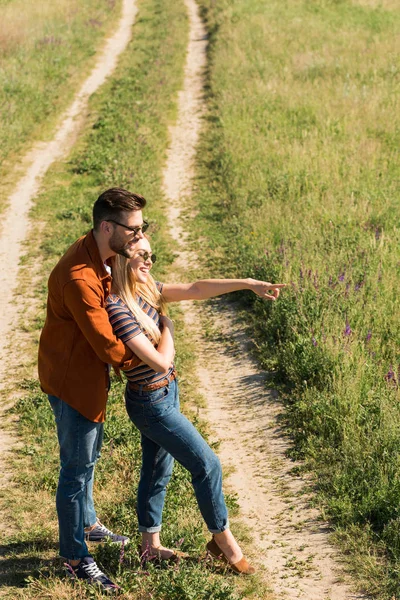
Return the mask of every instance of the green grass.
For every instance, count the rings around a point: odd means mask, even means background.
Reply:
[[[360,571],[368,588],[388,599],[399,591],[400,529],[400,475],[399,332],[400,236],[397,221],[399,210],[399,40],[400,12],[393,2],[329,1],[222,0],[218,3],[200,0],[210,34],[209,67],[207,84],[208,126],[202,140],[196,200],[200,210],[193,227],[193,237],[200,237],[214,274],[287,282],[290,286],[274,306],[243,293],[242,302],[247,321],[252,321],[261,364],[273,374],[276,382],[285,385],[288,424],[295,442],[294,454],[302,456],[318,475],[318,492],[331,518],[344,532],[368,532],[368,541],[377,545],[379,577],[372,576],[369,559]]]
[[[57,524],[54,502],[58,468],[57,445],[52,414],[47,400],[31,377],[21,380],[21,373],[28,372],[34,362],[38,337],[45,313],[46,285],[48,274],[60,256],[75,239],[91,228],[91,208],[100,191],[117,184],[143,194],[149,202],[144,214],[151,223],[152,244],[158,256],[156,277],[163,279],[173,259],[173,245],[166,230],[165,203],[161,193],[161,172],[168,142],[167,125],[176,118],[176,95],[182,84],[188,26],[184,2],[165,3],[161,0],[141,0],[132,42],[122,57],[115,75],[95,96],[90,103],[90,120],[69,162],[54,165],[45,178],[43,189],[32,212],[32,232],[26,243],[27,253],[23,260],[20,291],[34,307],[32,318],[24,317],[23,322],[30,350],[24,352],[23,363],[14,376],[18,383],[10,389],[20,398],[14,411],[19,415],[19,430],[22,446],[16,453],[14,463],[15,485],[1,498],[15,532],[2,538],[1,581],[6,597],[14,599],[76,599],[101,597],[92,590],[65,582],[57,557]],[[163,541],[190,553],[192,560],[173,569],[165,564],[141,566],[136,550],[139,538],[136,532],[135,498],[140,466],[139,436],[125,413],[123,402],[123,385],[114,380],[110,399],[103,454],[96,471],[95,498],[98,514],[110,528],[128,533],[133,540],[122,559],[117,548],[107,547],[95,549],[95,559],[125,590],[121,598],[165,600],[238,600],[242,598],[266,598],[265,588],[261,589],[258,580],[246,581],[224,573],[205,560],[205,543],[208,538],[197,507],[187,473],[177,465],[168,492],[164,520]],[[182,329],[177,336],[177,366],[180,373],[182,400],[196,401],[196,383],[193,377],[193,352]],[[236,498],[227,494],[231,514],[235,514]],[[178,308],[173,310],[174,319],[183,326]],[[204,424],[197,424],[204,432]]]
[[[3,194],[10,190],[16,176],[12,169],[19,157],[27,152],[34,141],[46,139],[53,131],[61,110],[66,108],[79,88],[80,83],[94,65],[93,57],[103,40],[115,27],[120,14],[121,0],[88,0],[84,2],[63,0],[35,2],[31,0],[10,0],[1,3],[2,23],[0,34],[0,120],[2,124],[0,132],[0,174]]]

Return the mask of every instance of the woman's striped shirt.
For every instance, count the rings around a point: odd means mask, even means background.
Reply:
[[[154,340],[151,337],[142,327],[126,305],[118,295],[114,294],[110,294],[105,301],[105,307],[108,313],[109,319],[114,331],[115,335],[119,338],[126,344],[127,342],[141,333],[144,333],[149,340],[154,344]],[[152,384],[166,377],[166,373],[157,373],[143,362],[132,369],[124,372],[128,380],[138,385],[147,385]],[[160,321],[160,316],[157,310],[145,301],[139,294],[136,298],[141,309],[154,320],[158,328]],[[156,282],[157,289],[162,292],[163,283]],[[174,367],[171,367],[167,374],[171,373]]]

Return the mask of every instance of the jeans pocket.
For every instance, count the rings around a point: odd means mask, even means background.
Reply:
[[[144,406],[144,413],[150,422],[158,422],[170,412],[174,405],[174,399],[169,390],[169,386],[165,386],[159,390],[153,391]]]
[[[167,385],[152,392],[150,392],[146,398],[146,400],[149,404],[152,407],[163,401],[168,396],[169,392],[169,385]]]

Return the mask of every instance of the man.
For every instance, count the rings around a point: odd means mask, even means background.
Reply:
[[[140,361],[113,333],[104,304],[111,288],[111,270],[106,261],[117,254],[132,258],[137,243],[149,225],[142,219],[142,210],[146,203],[144,197],[119,188],[112,188],[101,194],[93,206],[93,230],[75,242],[62,257],[51,273],[48,284],[47,316],[39,344],[39,374],[42,390],[47,394],[55,416],[59,443],[61,466],[56,501],[59,524],[60,554],[68,560],[70,576],[98,584],[107,591],[118,587],[100,571],[88,550],[86,541],[100,542],[109,539],[113,542],[128,543],[128,538],[114,534],[101,524],[97,518],[92,498],[94,467],[100,454],[109,385],[109,365],[126,370],[136,367]]]

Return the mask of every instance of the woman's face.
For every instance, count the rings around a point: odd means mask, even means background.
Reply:
[[[130,265],[133,271],[134,275],[136,281],[140,283],[146,283],[149,273],[152,267],[152,263],[151,256],[152,256],[151,247],[149,241],[145,238],[138,240],[136,246],[135,251],[130,261]]]

